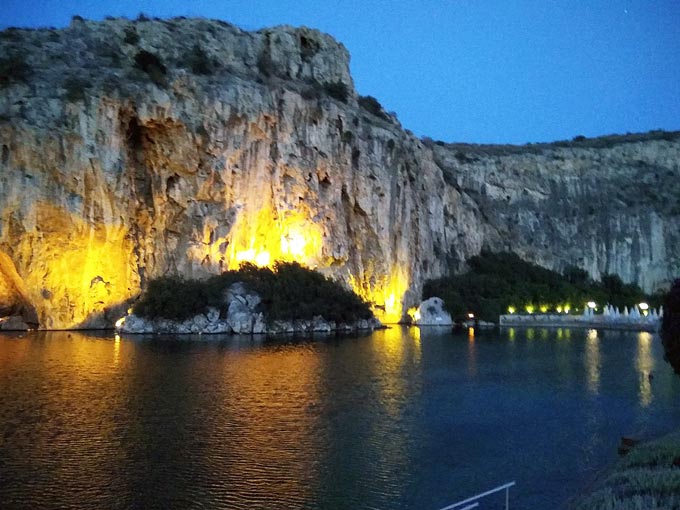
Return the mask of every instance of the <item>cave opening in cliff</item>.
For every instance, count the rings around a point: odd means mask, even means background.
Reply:
[[[150,142],[148,134],[144,128],[140,124],[136,116],[132,115],[124,123],[124,127],[127,143],[127,156],[132,172],[132,177],[133,189],[135,193],[143,202],[149,208],[153,208],[153,194],[152,185],[147,166],[147,146]]]

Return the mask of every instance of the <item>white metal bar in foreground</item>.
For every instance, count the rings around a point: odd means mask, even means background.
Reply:
[[[458,502],[452,504],[442,508],[439,510],[466,510],[477,507],[479,503],[463,507],[462,505],[475,502],[482,498],[501,491],[505,490],[506,502],[505,509],[509,510],[509,489],[517,484],[513,481],[487,491]]]

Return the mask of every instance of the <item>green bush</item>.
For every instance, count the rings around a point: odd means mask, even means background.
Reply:
[[[86,90],[90,88],[91,86],[90,82],[84,79],[75,77],[70,77],[65,81],[63,86],[66,91],[65,97],[68,101],[73,102],[84,100]]]
[[[198,44],[194,44],[191,50],[185,57],[186,64],[194,74],[203,75],[208,75],[212,74],[214,65],[203,48]]]
[[[358,101],[359,106],[367,112],[384,120],[390,121],[389,116],[385,113],[383,108],[377,99],[372,96],[368,95],[369,96],[359,96]]]
[[[541,307],[547,307],[547,311],[554,312],[558,306],[569,304],[572,311],[576,311],[588,301],[593,300],[601,306],[611,304],[620,308],[632,306],[644,300],[652,306],[659,306],[659,296],[648,296],[637,286],[623,283],[617,275],[604,275],[600,282],[593,282],[583,270],[570,266],[561,274],[527,262],[515,254],[482,252],[479,256],[473,257],[467,262],[471,270],[463,274],[450,276],[424,282],[423,299],[435,296],[442,298],[448,311],[456,318],[463,318],[469,312],[474,312],[481,319],[495,322],[500,314],[506,313],[510,306],[523,313],[528,305],[537,312],[541,311]]]
[[[335,99],[340,101],[346,103],[349,95],[349,91],[347,85],[340,81],[335,82],[328,82],[323,85],[323,87],[327,94]]]
[[[675,465],[680,445],[680,435],[676,432],[665,437],[638,445],[627,455],[618,461],[605,477],[601,477],[589,494],[582,496],[571,506],[576,510],[653,510],[680,508],[680,494],[678,490],[680,483],[680,471]]]
[[[194,280],[186,280],[177,276],[168,276],[152,280],[143,296],[134,306],[133,310],[136,315],[149,318],[165,318],[179,320],[184,320],[204,311],[219,301],[219,294],[217,289],[206,281]]]
[[[124,42],[131,45],[136,45],[140,39],[139,35],[134,27],[127,27],[124,32]]]
[[[165,76],[167,71],[165,66],[157,55],[154,54],[145,50],[140,50],[135,56],[135,66],[139,69],[147,73],[154,83],[159,86],[166,86],[166,81]]]
[[[13,53],[0,58],[0,88],[6,87],[12,83],[22,82],[27,80],[31,73],[31,69],[21,54]]]
[[[680,279],[676,279],[670,291],[664,301],[664,315],[661,330],[662,342],[664,347],[665,357],[666,361],[672,366],[676,374],[680,375]]]
[[[369,306],[350,290],[314,271],[303,267],[297,263],[276,263],[273,268],[260,268],[251,264],[244,264],[237,270],[229,271],[205,280],[185,280],[178,277],[164,277],[151,281],[147,290],[134,307],[134,313],[143,317],[183,320],[206,311],[209,306],[224,309],[224,293],[233,283],[241,282],[249,289],[259,294],[262,300],[262,307],[268,321],[283,320],[311,319],[319,314],[329,321],[348,322],[373,317]]]

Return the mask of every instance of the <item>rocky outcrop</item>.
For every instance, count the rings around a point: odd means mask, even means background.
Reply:
[[[431,297],[421,303],[413,314],[412,321],[415,325],[422,326],[451,326],[453,322],[450,314],[444,310],[444,303],[442,299],[437,297]]]
[[[24,285],[27,304],[36,308],[41,328],[110,327],[151,278],[174,271],[189,277],[204,277],[247,261],[268,265],[275,260],[296,260],[343,281],[374,304],[384,321],[399,320],[407,307],[418,303],[423,280],[463,268],[466,260],[484,247],[514,251],[531,261],[557,270],[571,264],[587,269],[594,278],[611,271],[650,290],[667,284],[680,270],[680,211],[677,205],[680,152],[679,134],[667,133],[571,143],[517,147],[450,145],[416,139],[378,105],[356,95],[349,71],[349,55],[341,44],[313,29],[284,27],[248,32],[222,22],[194,19],[87,22],[76,18],[66,30],[5,30],[0,38],[0,206],[0,249],[13,263]]]

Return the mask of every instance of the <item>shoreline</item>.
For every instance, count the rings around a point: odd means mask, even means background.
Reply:
[[[658,332],[661,323],[660,319],[650,317],[613,319],[613,318],[601,315],[591,316],[570,316],[553,314],[539,315],[511,315],[507,314],[499,316],[499,327],[537,327],[558,328],[605,329],[627,331],[637,331]]]

